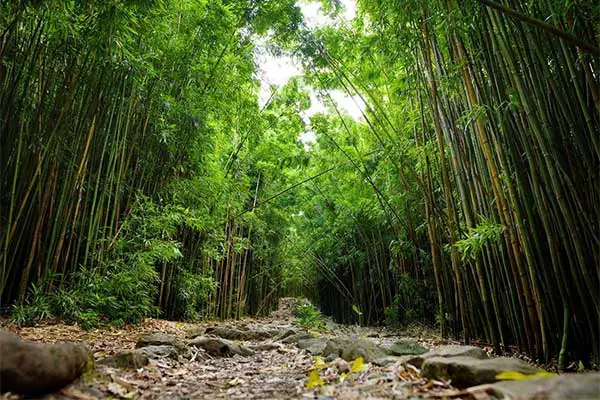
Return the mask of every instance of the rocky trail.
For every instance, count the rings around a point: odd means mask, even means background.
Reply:
[[[516,358],[492,357],[486,349],[443,342],[424,332],[417,332],[404,336],[384,330],[327,323],[326,329],[316,332],[300,327],[295,321],[291,311],[295,300],[282,299],[280,308],[269,317],[260,320],[248,319],[232,322],[191,324],[148,319],[140,326],[87,331],[62,324],[10,329],[27,342],[21,342],[15,335],[1,341],[0,385],[15,385],[13,392],[24,392],[18,385],[41,385],[61,374],[84,375],[71,385],[41,398],[83,400],[99,398],[150,399],[396,399],[600,399],[600,374],[552,375]],[[88,347],[58,345],[52,348],[36,343],[78,342]],[[22,396],[6,393],[0,399],[17,399]],[[91,367],[88,357],[93,357],[95,368]]]

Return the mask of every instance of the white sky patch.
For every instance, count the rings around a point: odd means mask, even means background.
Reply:
[[[284,85],[292,78],[302,75],[303,70],[301,64],[288,54],[274,55],[269,53],[267,49],[268,38],[255,38],[256,47],[255,54],[255,61],[258,67],[257,76],[261,83],[260,88],[259,101],[260,107],[264,106],[271,96],[271,85],[279,87]],[[334,20],[324,14],[320,3],[305,0],[301,0],[297,2],[303,14],[306,25],[311,29],[340,24],[350,21],[356,17],[356,0],[341,0],[344,10]],[[339,90],[333,90],[329,92],[338,107],[356,120],[362,120],[361,110],[365,110],[365,103],[357,96],[349,96]],[[324,113],[328,110],[324,103],[311,87],[310,89],[311,108],[301,115],[308,126],[310,117],[318,113]],[[308,129],[299,139],[308,147],[315,142],[315,135]]]

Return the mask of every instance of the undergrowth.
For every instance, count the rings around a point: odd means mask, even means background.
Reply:
[[[294,311],[294,315],[298,323],[303,327],[315,330],[325,330],[325,322],[320,311],[316,307],[309,303],[304,303],[297,306]]]

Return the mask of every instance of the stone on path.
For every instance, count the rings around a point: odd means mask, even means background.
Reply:
[[[198,337],[188,342],[188,346],[195,346],[204,349],[210,356],[225,357],[230,357],[234,355],[249,356],[255,353],[247,347],[226,339],[209,337]]]
[[[378,358],[372,361],[375,365],[384,367],[392,364],[396,364],[403,365],[409,363],[408,361],[412,360],[415,356],[396,356],[390,355],[392,356],[387,356]]]
[[[169,345],[152,345],[137,349],[138,351],[146,355],[150,359],[170,358],[171,359],[177,360],[179,356],[179,353],[176,347]]]
[[[244,330],[229,326],[214,326],[206,329],[204,333],[230,340],[253,341],[259,341],[268,339],[276,336],[282,332],[280,330],[270,329],[260,329],[254,330],[246,329]]]
[[[347,361],[351,361],[356,359],[359,357],[363,357],[365,361],[370,362],[388,355],[388,351],[369,340],[356,338],[336,338],[328,340],[327,345],[322,354],[323,355],[329,358],[335,358],[339,357]]]
[[[124,369],[137,369],[142,367],[148,365],[150,360],[147,354],[141,349],[137,349],[131,350],[124,351],[109,357],[103,359],[99,361],[99,364],[108,366],[109,367]]]
[[[496,376],[502,372],[511,371],[518,372],[526,375],[541,372],[542,370],[532,366],[519,359],[503,357],[488,359],[478,359],[471,357],[459,357],[434,357],[425,359],[422,366],[422,373],[424,377],[431,379],[444,380],[450,378],[452,385],[461,388],[495,382],[497,381]]]
[[[316,337],[312,334],[304,332],[299,332],[301,333],[296,333],[292,335],[286,337],[282,340],[280,340],[284,343],[292,344],[296,344],[300,341],[303,340],[312,339]]]
[[[389,348],[389,352],[394,356],[415,355],[420,355],[428,352],[428,350],[415,341],[409,340],[401,340],[396,342]]]
[[[499,399],[528,400],[596,400],[600,398],[600,373],[587,373],[583,374],[567,374],[554,377],[548,377],[517,381],[505,381],[492,384],[478,386],[467,389],[469,393],[482,398]],[[485,395],[489,397],[482,397]]]
[[[288,338],[289,337],[297,334],[299,332],[294,329],[290,328],[280,331],[280,332],[278,335],[273,338],[273,340],[278,341],[283,341],[283,340]]]
[[[424,361],[424,360],[435,357],[451,358],[452,357],[468,357],[478,359],[488,359],[489,357],[487,353],[482,349],[478,347],[462,345],[444,345],[446,346],[441,346],[433,350],[420,355],[415,356],[406,360],[405,363],[410,364],[420,369]]]
[[[159,332],[156,333],[148,334],[140,336],[136,344],[136,348],[141,348],[149,346],[164,346],[166,345],[175,347],[179,352],[187,352],[187,347],[183,341],[172,335],[167,334]]]
[[[328,344],[328,341],[323,339],[317,338],[311,338],[307,339],[304,339],[297,342],[296,345],[301,349],[307,350],[310,354],[314,356],[318,355],[322,355]]]
[[[10,392],[23,395],[29,395],[51,393],[69,384],[78,378],[89,369],[93,367],[93,357],[87,348],[83,345],[72,343],[46,344],[25,342],[17,335],[5,330],[0,330],[0,392]]]

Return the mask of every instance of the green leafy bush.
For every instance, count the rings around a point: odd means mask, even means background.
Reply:
[[[320,312],[316,307],[309,303],[305,303],[297,306],[294,311],[294,315],[298,323],[302,326],[308,328],[319,330],[323,330],[325,327],[325,323]]]
[[[210,295],[216,293],[217,285],[214,279],[209,276],[203,276],[187,272],[179,273],[176,283],[176,292],[173,310],[173,317],[180,318],[187,320],[195,320],[204,317],[207,310],[207,302]]]
[[[24,304],[17,304],[13,305],[11,315],[10,322],[16,325],[23,326],[29,326],[52,316],[52,308],[48,298],[45,297],[43,292],[41,286],[34,284],[30,288],[28,296]]]

